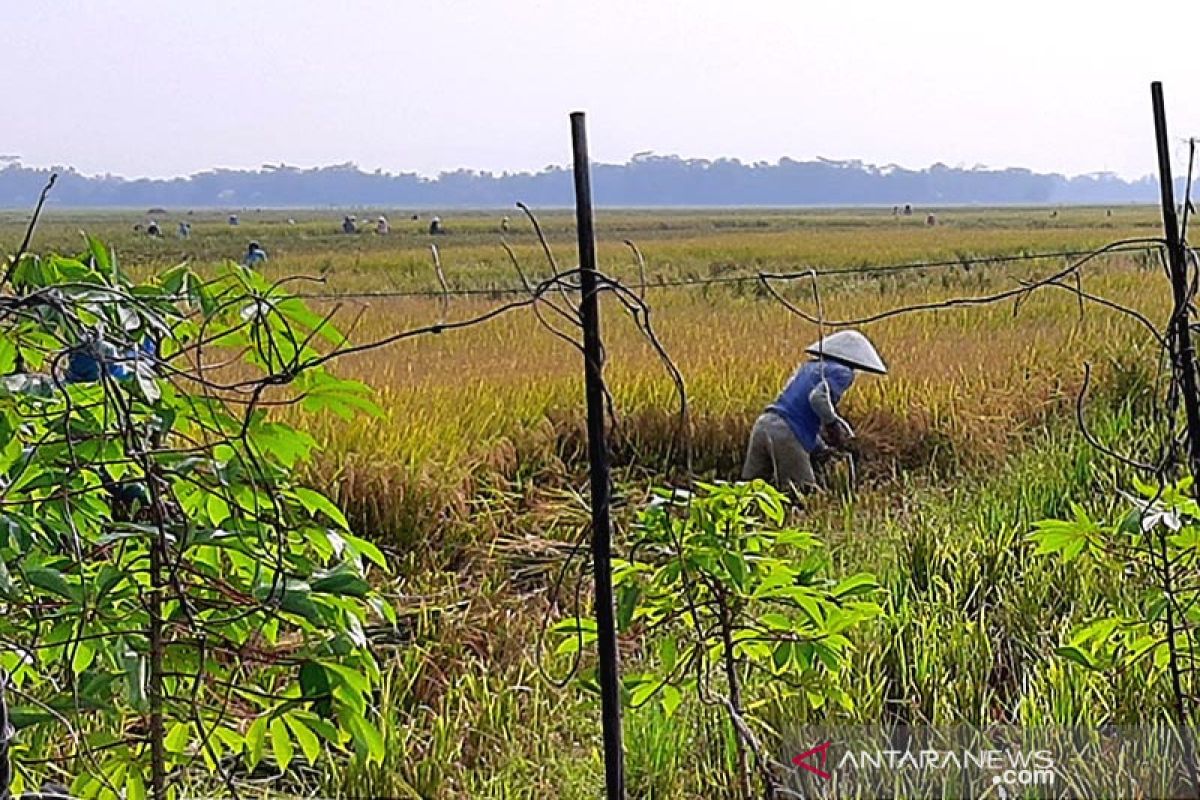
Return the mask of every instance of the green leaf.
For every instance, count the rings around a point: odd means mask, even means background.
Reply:
[[[667,716],[672,716],[682,702],[682,694],[679,689],[669,683],[662,686],[661,700],[663,708]]]
[[[579,636],[568,636],[563,638],[554,651],[555,655],[570,655],[579,652],[581,648],[581,642]]]
[[[765,614],[760,615],[758,619],[760,623],[774,630],[781,631],[792,631],[797,627],[795,622],[785,615],[777,612],[770,612]]]
[[[227,520],[231,518],[231,511],[229,505],[223,497],[216,493],[212,493],[207,496],[206,507],[207,512],[210,522],[215,526],[219,526]]]
[[[245,738],[247,753],[248,766],[251,771],[262,761],[265,747],[265,741],[269,719],[269,715],[264,714],[255,719],[247,731]]]
[[[766,486],[755,493],[755,498],[760,509],[767,519],[777,525],[782,525],[785,517],[784,495],[771,487]]]
[[[378,764],[382,763],[385,753],[385,747],[383,737],[375,725],[365,718],[361,718],[358,728],[359,727],[367,744],[369,757]]]
[[[309,717],[305,719],[305,724],[322,738],[335,746],[339,746],[345,737],[340,730],[328,721],[313,717]]]
[[[353,669],[333,662],[323,661],[321,665],[333,680],[355,692],[366,694],[370,692],[370,684],[366,676]]]
[[[140,769],[137,765],[131,764],[131,768],[127,773],[125,787],[126,789],[125,800],[146,800],[147,793],[145,783]]]
[[[303,696],[310,698],[319,698],[313,700],[313,710],[320,716],[327,719],[332,717],[332,699],[330,695],[331,689],[327,672],[322,665],[314,661],[307,661],[302,666],[300,672],[300,685]]]
[[[371,394],[370,388],[360,382],[338,379],[326,373],[311,372],[302,375],[298,383],[303,393],[302,407],[306,412],[315,413],[329,411],[345,419],[364,414],[374,417],[384,416],[382,410],[368,398]]]
[[[342,528],[349,531],[349,525],[344,515],[336,505],[323,495],[311,489],[301,487],[295,489],[293,493],[310,515],[314,515],[318,512],[322,512]]]
[[[138,711],[144,711],[148,709],[145,681],[146,666],[144,657],[135,651],[129,650],[122,655],[122,661],[125,677],[126,695],[131,706]]]
[[[1165,639],[1161,637],[1152,635],[1144,635],[1139,637],[1130,644],[1128,648],[1128,653],[1123,660],[1124,663],[1135,663],[1152,652],[1157,648],[1166,644]]]
[[[856,707],[853,699],[851,695],[845,691],[837,687],[830,687],[828,691],[830,695],[845,712],[853,713]]]
[[[803,587],[793,587],[786,592],[787,596],[791,599],[801,608],[814,624],[821,626],[825,624],[825,617],[819,597],[810,590]]]
[[[308,434],[285,425],[276,423],[262,423],[251,426],[249,433],[251,442],[256,451],[269,456],[290,469],[294,468],[297,464],[308,459],[310,453],[316,446],[316,441]]]
[[[789,589],[796,585],[797,571],[781,563],[769,563],[769,567],[764,565],[768,572],[758,583],[752,595],[757,598],[780,596],[786,596],[786,592],[780,592],[781,589]]]
[[[70,794],[77,797],[87,800],[96,796],[103,784],[96,776],[85,771],[78,774],[72,782],[70,788]]]
[[[267,582],[255,586],[254,595],[261,602],[265,602],[273,598],[277,599],[280,609],[302,617],[315,625],[322,625],[327,621],[321,609],[311,598],[312,588],[307,582],[291,578],[287,578],[280,583],[274,584]]]
[[[1071,644],[1076,646],[1092,642],[1105,642],[1121,624],[1122,620],[1117,617],[1099,619],[1076,630],[1071,637]]]
[[[307,762],[311,765],[316,765],[321,752],[321,744],[316,734],[302,721],[294,715],[289,715],[284,718],[286,723],[294,735]]]
[[[18,351],[15,343],[6,336],[0,339],[0,374],[12,374],[16,366],[16,359]]]
[[[275,309],[290,321],[308,331],[315,331],[323,338],[335,345],[341,345],[345,340],[343,335],[331,322],[307,307],[300,299],[292,297],[275,302]]]
[[[383,738],[377,728],[368,720],[358,713],[348,709],[343,709],[339,715],[344,727],[350,735],[355,747],[356,752],[360,758],[370,762],[381,763],[385,753]]]
[[[288,590],[280,603],[280,609],[304,618],[310,623],[316,626],[324,626],[328,621],[327,616],[319,605],[310,598],[307,590],[302,592]]]
[[[105,784],[98,796],[102,800],[120,800],[119,796],[108,786],[120,786],[124,784],[129,762],[119,756],[108,760],[101,766],[101,771],[105,780]]]
[[[728,571],[731,579],[738,590],[744,590],[748,573],[748,569],[745,560],[739,553],[733,552],[727,552],[722,555],[721,560],[722,563]]]
[[[55,569],[44,567],[32,567],[25,570],[24,574],[29,583],[44,590],[73,601],[78,601],[78,589],[70,584],[62,573]]]
[[[184,754],[189,740],[189,727],[188,723],[182,722],[176,722],[169,730],[164,739],[164,746],[168,752],[179,754]]]
[[[270,723],[269,727],[272,753],[275,760],[280,769],[286,771],[294,755],[294,749],[288,729],[282,718],[276,717]]]
[[[110,258],[110,255],[108,250],[100,239],[91,235],[85,234],[85,239],[97,269],[106,277],[114,278],[117,276],[112,271],[114,265]]]
[[[1083,550],[1099,533],[1099,527],[1088,519],[1076,505],[1077,520],[1073,521],[1053,520],[1043,520],[1035,523],[1035,532],[1029,536],[1038,546],[1034,554],[1043,555],[1058,553],[1065,562],[1070,562],[1080,554]]]
[[[772,662],[777,672],[782,671],[787,667],[792,660],[793,656],[793,642],[789,641],[785,641],[777,644],[772,652]]]
[[[18,730],[36,725],[57,721],[59,717],[52,709],[48,709],[38,706],[20,706],[14,705],[9,707],[10,723]]]
[[[72,660],[72,669],[75,675],[80,675],[91,665],[95,657],[95,651],[89,641],[80,641],[76,644]]]
[[[387,570],[387,563],[381,551],[371,542],[343,530],[338,534],[348,549],[357,555],[361,555],[382,569]]]
[[[1098,666],[1088,653],[1077,647],[1073,646],[1064,646],[1056,649],[1056,653],[1060,656],[1065,658],[1090,670],[1096,670]]]
[[[641,594],[640,589],[636,583],[628,583],[618,589],[616,620],[618,630],[623,632],[628,630],[639,602]]]
[[[1153,653],[1152,662],[1156,669],[1161,670],[1166,669],[1171,657],[1171,650],[1167,647],[1158,647],[1152,650]]]
[[[818,658],[826,668],[833,672],[837,672],[841,665],[841,656],[837,651],[820,641],[812,642],[814,652]]]
[[[339,565],[333,570],[315,575],[310,581],[312,591],[316,593],[360,597],[366,596],[370,591],[370,586],[362,576],[356,564],[346,562]]]
[[[874,575],[865,573],[858,573],[839,582],[832,591],[833,595],[840,599],[870,594],[876,591],[879,587]]]
[[[660,661],[663,669],[667,674],[674,670],[677,660],[677,644],[674,636],[666,636],[660,641],[658,649]]]
[[[585,617],[573,617],[561,620],[553,625],[550,630],[554,635],[563,637],[555,652],[560,655],[578,652],[581,646],[586,646],[596,641],[597,637],[597,629],[595,620]]]
[[[651,675],[645,680],[639,682],[631,692],[630,703],[633,707],[641,707],[665,685]]]

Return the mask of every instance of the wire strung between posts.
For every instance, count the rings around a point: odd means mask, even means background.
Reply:
[[[1024,283],[1015,288],[979,296],[959,296],[944,300],[909,305],[855,318],[824,321],[830,327],[850,327],[867,325],[894,317],[918,312],[944,310],[954,308],[990,305],[1010,299],[1027,296],[1036,289],[1056,283],[1076,273],[1085,265],[1097,258],[1133,244],[1165,246],[1165,241],[1160,238],[1145,237],[1118,241],[1083,254],[1079,259],[1046,277]],[[810,278],[812,273],[788,273],[782,274],[761,272],[758,276],[759,283],[780,303],[789,311],[814,325],[819,321],[816,316],[797,307],[774,288],[773,282],[792,281]]]
[[[769,273],[774,281],[803,280],[814,270],[819,278],[855,275],[882,275],[927,269],[960,268],[1087,256],[1095,251],[1064,250],[1059,251],[927,261],[804,270],[799,272]],[[322,300],[345,299],[473,297],[494,297],[528,294],[528,286],[516,287],[470,288],[443,290],[367,290],[361,291],[296,293],[297,298]],[[664,289],[760,283],[762,273],[693,278],[646,280],[644,260],[640,258],[640,251],[636,251],[642,279],[637,282],[623,283],[624,288],[641,292],[651,289]],[[1157,246],[1135,245],[1112,246],[1105,250],[1105,254],[1151,253]],[[560,290],[579,289],[576,283],[564,283]],[[1128,242],[1159,242],[1151,239],[1132,239]],[[562,277],[570,273],[558,273]]]

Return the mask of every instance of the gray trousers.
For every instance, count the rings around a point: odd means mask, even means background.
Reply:
[[[817,485],[810,456],[782,417],[773,412],[766,412],[758,417],[751,431],[742,476],[743,480],[762,478],[782,491],[803,492]]]

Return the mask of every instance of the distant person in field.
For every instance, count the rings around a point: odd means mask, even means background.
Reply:
[[[508,233],[510,229],[510,220],[507,215],[502,218],[500,227],[503,233]]]
[[[926,226],[937,226],[937,217],[933,214],[928,214],[926,220]]]
[[[358,232],[358,230],[355,217],[351,216],[344,216],[342,224],[342,232],[346,234],[353,234]]]
[[[382,215],[377,218],[376,223],[375,230],[378,235],[388,235],[390,232],[390,226],[385,216]]]
[[[435,216],[430,219],[429,232],[430,235],[441,235],[445,233],[445,230],[439,217]]]
[[[161,237],[161,230],[156,221],[154,220],[150,220],[146,227],[146,234],[152,237]]]
[[[781,490],[799,494],[819,487],[812,463],[821,461],[844,447],[855,434],[848,422],[838,415],[836,408],[843,395],[852,386],[857,370],[886,375],[887,368],[872,343],[860,332],[850,330],[833,333],[805,349],[812,358],[798,368],[779,397],[755,422],[750,435],[742,476],[743,480],[764,479]]]
[[[265,263],[268,259],[267,253],[260,245],[257,241],[250,241],[247,252],[243,260],[243,264],[248,267],[254,267]]]
[[[230,214],[228,218],[228,224],[231,226],[235,226],[239,225],[239,217],[235,214]]]
[[[911,204],[906,204],[904,207],[903,214],[906,216],[912,216],[913,210]]]
[[[191,226],[189,222],[185,221],[180,221],[178,224],[177,233],[178,237],[185,240],[190,238]]]

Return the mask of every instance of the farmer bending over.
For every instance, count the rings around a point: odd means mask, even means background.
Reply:
[[[853,383],[857,369],[886,375],[886,366],[869,340],[858,331],[841,331],[824,338],[805,349],[814,358],[801,365],[778,398],[756,421],[751,432],[742,476],[744,480],[763,478],[782,490],[797,493],[817,487],[812,460],[827,455],[846,438],[853,438],[854,433],[849,424],[837,414],[836,407],[841,398]]]
[[[267,261],[267,254],[257,241],[250,241],[247,252],[243,260],[243,265],[249,267],[254,267],[262,264]]]

